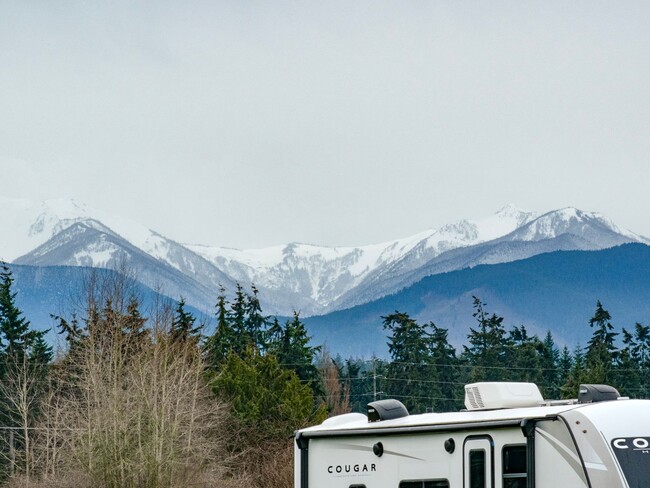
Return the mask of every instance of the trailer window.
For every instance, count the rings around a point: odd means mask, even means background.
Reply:
[[[470,470],[470,479],[469,488],[486,488],[486,451],[481,449],[482,450],[470,450],[469,454]]]
[[[527,484],[526,457],[526,445],[512,445],[503,447],[502,454],[503,478],[503,488],[526,488]]]
[[[449,488],[449,484],[448,480],[444,479],[445,480],[423,480],[403,481],[399,483],[399,488]]]

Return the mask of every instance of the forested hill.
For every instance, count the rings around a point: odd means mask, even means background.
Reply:
[[[457,346],[465,343],[467,334],[474,321],[472,315],[472,295],[480,296],[488,305],[490,310],[504,317],[506,326],[525,324],[530,332],[542,336],[550,329],[557,343],[571,347],[578,343],[585,345],[592,332],[587,324],[598,299],[609,309],[614,324],[619,327],[632,327],[635,322],[647,323],[650,318],[650,246],[639,244],[628,244],[600,251],[558,251],[515,262],[492,265],[482,265],[472,268],[428,277],[397,293],[363,305],[321,316],[304,319],[316,343],[326,343],[331,350],[344,356],[355,355],[368,357],[374,353],[382,357],[388,354],[381,316],[397,310],[408,313],[420,322],[434,321],[438,326],[449,329],[450,342]]]

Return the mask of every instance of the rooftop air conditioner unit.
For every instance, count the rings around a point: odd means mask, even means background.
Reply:
[[[534,383],[497,382],[483,382],[465,385],[465,405],[468,410],[472,411],[511,408],[531,407],[538,406],[544,402],[543,398],[538,388]]]

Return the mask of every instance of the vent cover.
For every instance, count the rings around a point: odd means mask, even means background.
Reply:
[[[578,403],[593,403],[605,401],[617,400],[620,396],[619,392],[612,386],[600,384],[581,384],[579,387]]]
[[[543,398],[538,388],[534,383],[495,382],[472,383],[465,386],[465,405],[468,410],[483,410],[496,409],[529,407],[538,406],[543,403]]]
[[[402,403],[394,399],[386,399],[369,403],[367,407],[368,411],[368,422],[374,422],[404,417],[409,415],[408,411]]]

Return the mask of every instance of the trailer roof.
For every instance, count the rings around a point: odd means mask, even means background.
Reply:
[[[411,415],[400,418],[375,422],[368,422],[366,415],[356,413],[342,415],[328,419],[321,424],[300,430],[299,434],[309,437],[348,435],[357,435],[392,432],[405,432],[470,428],[481,425],[490,424],[497,426],[515,425],[526,419],[538,419],[558,416],[565,412],[579,409],[588,417],[590,409],[602,416],[602,411],[615,413],[617,404],[626,403],[644,402],[646,408],[650,408],[650,401],[620,400],[607,402],[588,404],[577,404],[476,411],[466,411],[442,413],[431,413]]]

